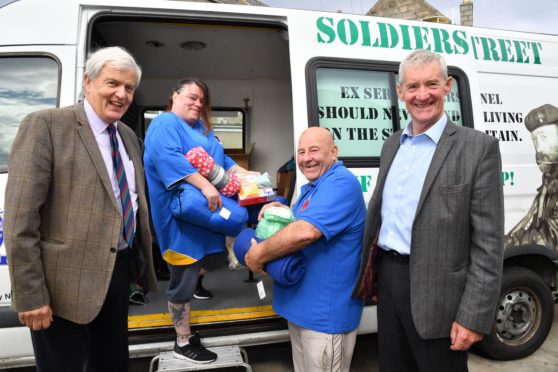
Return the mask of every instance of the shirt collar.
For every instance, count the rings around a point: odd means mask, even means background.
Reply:
[[[441,137],[447,123],[447,117],[445,112],[441,117],[435,124],[422,134],[427,136],[436,144],[438,143]],[[400,144],[402,144],[404,140],[408,137],[413,137],[412,132],[412,121],[407,124],[407,125],[404,129],[402,134],[400,138]]]
[[[84,98],[84,109],[88,120],[92,129],[95,133],[99,134],[103,133],[103,131],[107,130],[109,124],[104,122],[96,113],[89,102]],[[117,122],[113,123],[113,124],[117,130]]]
[[[317,186],[320,182],[323,178],[324,179],[337,168],[343,165],[342,161],[337,160],[324,174],[314,181],[310,182],[307,184],[309,188],[310,187]]]

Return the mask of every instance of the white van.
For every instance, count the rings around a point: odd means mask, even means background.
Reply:
[[[364,198],[369,199],[375,184],[381,147],[385,139],[408,121],[408,114],[394,92],[399,62],[412,50],[423,47],[444,55],[456,84],[446,100],[446,110],[452,121],[499,137],[503,161],[502,181],[505,193],[506,233],[522,221],[534,219],[534,214],[558,216],[558,207],[546,213],[542,199],[552,197],[550,187],[545,188],[535,158],[535,147],[523,121],[528,112],[547,103],[558,107],[558,35],[531,34],[331,13],[165,0],[0,0],[0,245],[2,240],[1,222],[10,145],[24,114],[43,108],[72,105],[79,99],[84,65],[88,53],[101,46],[118,45],[130,50],[145,71],[132,105],[123,120],[142,138],[151,119],[164,107],[173,84],[182,77],[199,77],[210,85],[217,133],[230,153],[248,164],[250,169],[270,173],[274,182],[277,170],[294,156],[297,137],[311,124],[329,128],[340,148],[340,157],[360,181]],[[502,296],[497,307],[493,332],[480,346],[488,355],[500,359],[520,358],[534,352],[546,338],[552,324],[555,300],[557,296],[557,244],[540,245],[520,243],[507,246]],[[214,293],[213,300],[193,302],[192,327],[201,331],[210,346],[229,344],[251,345],[287,341],[286,322],[271,311],[271,279],[263,278],[268,296],[260,301],[248,270],[230,270],[225,263],[222,269],[207,275],[203,285]],[[147,294],[148,305],[130,307],[129,327],[131,356],[149,356],[171,348],[174,333],[164,298],[164,268],[160,268],[159,294]],[[0,369],[34,364],[29,331],[19,325],[16,314],[9,308],[11,294],[5,247],[0,246]],[[361,324],[360,333],[376,332],[376,306],[366,305]],[[306,181],[297,171],[294,192]]]

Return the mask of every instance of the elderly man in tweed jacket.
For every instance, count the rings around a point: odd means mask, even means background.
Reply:
[[[86,100],[73,106],[36,112],[24,117],[14,141],[9,161],[4,227],[9,269],[13,294],[12,307],[18,312],[21,323],[30,328],[38,371],[125,371],[128,363],[127,314],[129,282],[139,275],[147,275],[148,288],[154,290],[156,285],[151,254],[151,240],[140,147],[134,132],[119,121],[131,103],[134,91],[140,81],[141,71],[132,56],[121,48],[111,47],[94,52],[87,61],[83,84]],[[118,168],[116,158],[123,166],[126,188],[121,188]],[[128,225],[123,222],[123,208],[130,217]],[[125,225],[131,233],[127,239],[123,235]],[[121,201],[121,194],[130,197]]]

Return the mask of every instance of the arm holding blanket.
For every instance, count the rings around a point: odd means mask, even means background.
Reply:
[[[199,145],[187,152],[185,156],[188,160],[199,172],[188,176],[184,180],[189,183],[198,188],[207,199],[208,203],[208,208],[213,212],[218,209],[222,208],[222,201],[219,192],[223,193],[226,196],[233,196],[239,191],[240,184],[235,174],[236,172],[243,173],[247,172],[245,169],[235,164],[231,157],[225,156],[225,169],[215,162],[213,158]]]
[[[304,248],[322,237],[322,233],[318,229],[308,222],[302,220],[298,220],[289,224],[269,238],[259,243],[252,239],[252,245],[245,257],[246,264],[251,271],[261,273],[265,270],[263,268],[266,263],[300,250]]]
[[[184,180],[199,189],[206,198],[208,203],[208,207],[211,212],[214,212],[218,209],[222,208],[222,202],[220,194],[218,190],[203,176],[200,173],[196,172],[184,178]]]

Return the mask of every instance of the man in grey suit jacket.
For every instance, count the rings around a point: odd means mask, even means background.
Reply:
[[[9,163],[4,226],[5,238],[12,289],[12,308],[18,312],[20,321],[30,328],[38,371],[126,371],[128,362],[127,319],[129,282],[140,275],[146,275],[149,290],[155,290],[156,283],[151,254],[151,240],[140,147],[134,132],[119,120],[129,107],[141,76],[141,70],[131,55],[121,48],[111,47],[94,52],[87,61],[83,83],[86,101],[69,107],[41,111],[30,114],[23,119],[12,147]],[[132,234],[124,240],[123,205],[130,207],[125,212],[128,217],[132,207]],[[116,176],[115,166],[117,153],[123,167],[125,180]],[[116,128],[117,134],[109,138],[109,127]],[[111,139],[116,138],[116,152],[111,149]],[[121,202],[121,191],[130,198]],[[127,190],[118,184],[127,181]]]
[[[398,94],[405,103],[412,120],[405,128],[388,138],[383,146],[377,184],[369,205],[365,230],[358,292],[362,296],[377,296],[379,362],[381,371],[467,371],[467,349],[490,331],[501,284],[504,224],[500,153],[497,140],[478,131],[452,124],[444,112],[444,98],[452,89],[444,59],[435,53],[421,50],[412,53],[400,64]]]

